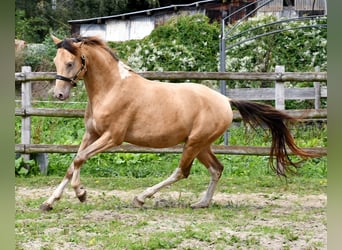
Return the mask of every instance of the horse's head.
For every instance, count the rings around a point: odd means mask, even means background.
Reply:
[[[83,77],[86,71],[86,63],[84,55],[81,54],[80,48],[82,44],[81,40],[75,39],[67,39],[61,40],[54,36],[52,36],[53,41],[57,46],[57,52],[54,61],[56,68],[57,75],[56,76],[56,84],[54,90],[54,96],[60,100],[64,100],[68,98],[70,94],[71,87],[76,86],[77,81]]]

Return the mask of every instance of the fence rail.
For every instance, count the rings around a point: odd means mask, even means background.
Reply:
[[[27,116],[32,116],[53,117],[77,118],[83,118],[85,110],[83,109],[65,109],[43,108],[15,108],[15,115],[24,117]],[[305,110],[284,110],[282,111],[292,116],[297,118],[314,119],[323,119],[327,117],[327,109],[307,109]],[[241,117],[240,112],[233,110],[234,121],[241,121]]]
[[[153,80],[251,80],[274,81],[285,82],[283,81],[322,82],[327,82],[327,72],[202,72],[166,71],[164,72],[137,72],[140,76]],[[16,72],[15,75],[15,81],[18,82],[36,81],[55,80],[56,72]]]
[[[275,107],[282,110],[292,116],[307,119],[327,119],[327,110],[320,108],[321,98],[327,98],[327,86],[321,86],[321,82],[327,82],[327,72],[319,72],[319,68],[314,72],[285,72],[284,66],[276,66],[276,72],[166,72],[139,72],[140,75],[151,80],[238,80],[261,81],[275,81],[275,88],[256,88],[226,89],[226,94],[231,98],[249,100],[275,100]],[[15,79],[16,83],[21,83],[22,89],[22,103],[21,108],[15,108],[15,115],[22,117],[21,143],[15,145],[15,152],[22,154],[25,158],[29,158],[30,154],[53,153],[76,153],[79,145],[57,145],[31,144],[31,116],[63,117],[68,118],[80,118],[84,116],[84,109],[78,109],[33,108],[31,98],[31,83],[35,81],[51,81],[55,79],[56,72],[31,72],[29,67],[23,67],[21,72],[15,73]],[[255,155],[269,155],[269,147],[234,146],[222,145],[213,145],[213,152],[220,154]],[[182,153],[182,145],[178,145],[174,147],[161,149],[140,147],[128,144],[124,144],[106,151],[107,152],[157,153]],[[315,109],[299,110],[285,110],[285,101],[289,99],[315,100]],[[289,81],[304,82],[313,82],[313,87],[299,88],[286,88],[284,83]],[[307,148],[306,150],[323,155],[327,155],[327,148]],[[234,110],[234,121],[241,121],[240,113]],[[40,166],[42,172],[46,172],[46,166]]]
[[[63,145],[41,144],[15,144],[15,151],[19,153],[25,154],[40,153],[76,153],[80,145]],[[219,154],[244,155],[249,155],[268,156],[270,151],[270,147],[244,146],[215,145],[211,145],[214,153]],[[163,148],[155,148],[141,147],[130,144],[122,144],[122,145],[115,147],[105,151],[107,153],[182,153],[183,149],[183,145],[177,145],[173,147]],[[321,148],[318,147],[314,148],[302,148],[311,153],[316,153],[322,155],[327,155],[327,149],[323,147]],[[290,151],[289,154],[293,154]]]

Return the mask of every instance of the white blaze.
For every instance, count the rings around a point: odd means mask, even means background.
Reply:
[[[130,72],[131,68],[123,63],[122,61],[119,61],[118,66],[119,74],[120,72],[121,79],[125,79],[125,78],[130,76],[131,75]]]

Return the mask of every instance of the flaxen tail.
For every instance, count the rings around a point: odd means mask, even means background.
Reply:
[[[270,153],[270,167],[279,175],[286,176],[286,172],[291,171],[291,166],[298,167],[299,163],[294,163],[289,157],[287,150],[287,147],[295,154],[303,158],[314,157],[320,157],[321,155],[316,154],[304,151],[295,144],[294,139],[291,134],[285,123],[288,122],[294,122],[297,120],[285,113],[275,109],[274,107],[265,104],[247,101],[234,100],[230,100],[231,105],[237,109],[240,113],[244,122],[250,125],[254,128],[257,126],[263,126],[265,125],[270,129],[272,137],[272,141]],[[276,166],[274,166],[273,162],[274,156],[276,160]]]

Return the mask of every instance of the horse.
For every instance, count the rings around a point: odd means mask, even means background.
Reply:
[[[231,99],[204,85],[193,83],[164,83],[145,79],[120,60],[104,41],[97,37],[84,37],[60,39],[51,35],[57,49],[54,61],[57,70],[54,96],[60,100],[65,100],[69,97],[71,89],[82,79],[88,96],[88,101],[84,117],[85,131],[77,153],[67,170],[63,179],[47,200],[41,204],[40,209],[47,212],[53,208],[53,203],[60,198],[66,185],[70,182],[76,196],[83,203],[86,199],[86,191],[80,180],[80,170],[83,163],[91,157],[110,148],[120,145],[125,142],[144,147],[161,148],[169,147],[183,143],[183,149],[178,166],[170,176],[156,185],[148,188],[134,198],[132,204],[137,207],[143,206],[146,198],[150,198],[161,189],[189,176],[193,161],[196,157],[207,169],[211,177],[207,190],[201,199],[196,203],[191,205],[192,208],[208,208],[224,167],[214,154],[210,145],[225,132],[232,122],[233,116],[232,106],[236,108],[240,113],[244,122],[252,127],[261,126],[265,129],[269,129],[272,136],[272,142],[270,152],[270,165],[277,175],[283,176],[294,167],[299,166],[289,158],[288,149],[302,158],[317,157],[316,154],[307,152],[297,146],[287,126],[287,122],[293,122],[297,120],[267,104]]]

